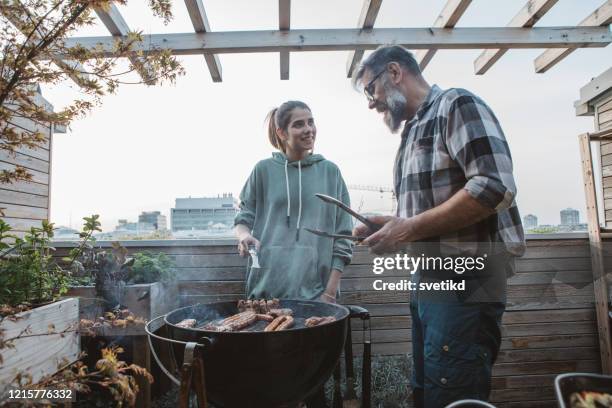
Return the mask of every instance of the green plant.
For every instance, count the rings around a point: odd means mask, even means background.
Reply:
[[[34,226],[22,239],[11,233],[12,229],[4,220],[0,219],[0,276],[0,303],[13,307],[22,304],[39,304],[55,300],[67,291],[69,278],[69,273],[55,262],[51,253],[55,250],[50,244],[50,240],[53,236],[53,224],[43,219],[40,229]],[[6,242],[13,240],[13,243]]]
[[[96,292],[96,297],[104,300],[106,304],[105,309],[110,310],[121,305],[121,300],[129,271],[135,260],[127,256],[127,250],[118,243],[113,243],[111,249],[95,248],[94,231],[100,231],[99,215],[93,215],[89,217],[84,217],[84,226],[80,235],[80,244],[71,251],[68,257],[63,260],[69,264],[75,278],[73,283],[82,284],[94,284]]]
[[[102,231],[98,213],[88,217],[82,218],[85,222],[82,230],[79,234],[79,245],[71,250],[68,257],[66,257],[62,260],[67,263],[67,267],[72,273],[71,286],[85,285],[89,285],[93,284],[93,277],[90,270],[86,270],[85,264],[88,266],[94,262],[94,247],[96,239],[93,235],[96,231]]]
[[[175,275],[174,266],[172,259],[162,252],[143,251],[133,255],[134,259],[134,263],[128,273],[128,283],[150,283],[159,281],[166,282],[173,280]]]

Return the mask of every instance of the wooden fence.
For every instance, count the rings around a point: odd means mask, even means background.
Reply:
[[[587,372],[600,372],[600,367],[588,239],[529,239],[527,253],[517,261],[517,274],[509,280],[508,307],[503,320],[503,336],[501,350],[493,372],[492,400],[499,408],[540,407],[556,407],[553,391],[553,379],[557,374],[574,371]],[[245,260],[237,255],[234,241],[198,242],[181,241],[131,242],[126,240],[125,244],[132,253],[145,249],[164,252],[174,259],[178,272],[180,300],[182,305],[221,300],[234,300],[244,297]],[[372,290],[372,281],[378,278],[372,272],[372,255],[362,248],[357,248],[351,265],[345,270],[342,280],[342,303],[362,305],[371,311],[373,353],[378,355],[411,354],[411,320],[409,306],[409,295],[405,292],[379,292]],[[389,271],[382,275],[387,278],[405,277],[405,272]],[[361,332],[356,328],[352,335],[358,351]]]

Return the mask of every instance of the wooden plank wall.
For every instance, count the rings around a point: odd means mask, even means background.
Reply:
[[[600,131],[612,128],[612,94],[603,99],[601,103],[598,104],[596,108],[597,110],[597,118],[598,128]]]
[[[8,184],[0,184],[0,206],[4,213],[3,219],[13,227],[15,235],[21,236],[33,226],[37,227],[41,226],[41,220],[49,218],[49,204],[51,157],[50,153],[52,137],[51,128],[42,124],[24,120],[19,120],[15,122],[16,127],[32,131],[37,130],[48,136],[43,145],[38,150],[25,147],[18,149],[15,154],[9,154],[5,149],[0,149],[0,170],[13,170],[17,164],[28,169],[33,177],[31,182],[19,182]]]
[[[612,229],[612,141],[601,141],[600,146],[604,203],[606,229]],[[612,128],[612,90],[595,105],[595,130],[600,131]]]

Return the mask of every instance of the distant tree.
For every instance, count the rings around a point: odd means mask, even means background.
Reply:
[[[543,234],[556,233],[560,232],[558,227],[546,227],[540,226],[531,229],[527,229],[526,231],[527,233],[538,234]]]
[[[79,29],[95,24],[94,9],[109,10],[112,4],[127,4],[126,0],[0,0],[0,148],[12,154],[21,147],[38,148],[44,143],[45,135],[38,130],[26,130],[22,124],[31,121],[49,126],[66,126],[73,120],[89,113],[94,107],[99,106],[104,95],[114,93],[120,84],[131,83],[144,83],[151,85],[166,82],[172,83],[185,71],[169,50],[159,50],[146,56],[132,51],[134,44],[142,40],[141,32],[131,32],[123,39],[118,39],[115,43],[113,58],[99,57],[83,47],[67,47],[65,41]],[[69,104],[57,112],[51,112],[40,103],[39,84],[56,85],[69,77],[79,84],[79,95]],[[155,15],[168,24],[172,17],[170,0],[148,0],[148,5]],[[18,166],[13,170],[3,170],[0,174],[0,183],[10,183],[20,180],[31,180],[31,175],[25,168]],[[126,81],[126,76],[135,71],[144,79],[138,81]],[[117,62],[128,56],[137,56],[130,59],[128,68]]]

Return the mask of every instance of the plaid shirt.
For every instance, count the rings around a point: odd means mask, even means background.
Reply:
[[[522,255],[525,249],[524,234],[518,209],[515,202],[516,188],[512,172],[512,159],[505,137],[497,119],[489,107],[478,97],[463,89],[442,90],[434,85],[426,99],[413,118],[405,124],[396,158],[394,170],[394,186],[398,202],[397,215],[401,217],[411,217],[442,204],[462,188],[480,203],[496,211],[493,215],[479,222],[454,232],[426,240],[445,244],[468,243],[480,246],[485,243],[500,243],[508,253],[518,256]]]

